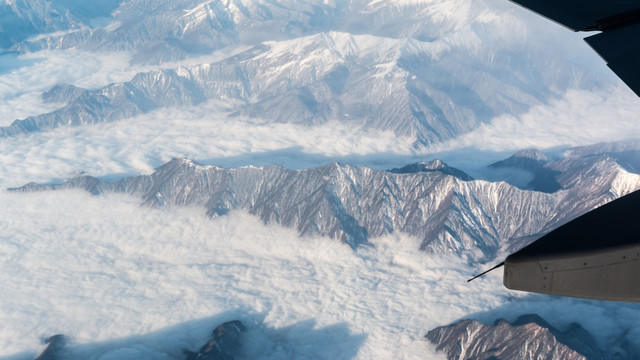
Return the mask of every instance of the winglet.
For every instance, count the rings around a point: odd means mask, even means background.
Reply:
[[[479,274],[468,280],[466,281],[469,282],[470,282],[475,279],[484,275],[489,272],[498,268],[504,265],[505,263],[504,261],[499,264],[495,266],[490,269],[485,271],[480,274]]]

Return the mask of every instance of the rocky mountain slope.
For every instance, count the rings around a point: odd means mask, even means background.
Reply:
[[[37,41],[39,35],[52,34],[48,36],[64,36],[76,31],[87,31],[92,19],[110,16],[110,11],[116,8],[119,2],[118,0],[97,0],[89,3],[66,0],[50,1],[26,0],[2,0],[0,5],[0,49],[7,49],[26,40],[35,35],[30,41]]]
[[[547,95],[546,88],[520,86],[494,68],[471,68],[466,72],[453,71],[457,68],[466,68],[461,59],[442,54],[441,46],[411,39],[395,39],[331,32],[279,42],[268,42],[222,61],[188,68],[184,67],[140,73],[129,82],[112,84],[97,90],[80,89],[69,86],[56,86],[42,96],[49,101],[62,101],[67,104],[59,110],[15,121],[11,126],[0,128],[0,137],[64,126],[89,124],[124,119],[165,107],[195,106],[211,100],[221,105],[220,113],[263,119],[270,122],[302,123],[311,126],[332,120],[357,124],[369,129],[390,130],[399,135],[414,137],[418,143],[426,144],[451,138],[471,130],[499,114],[525,111],[528,104],[537,103]]]
[[[211,216],[220,216],[234,210],[244,210],[259,217],[266,223],[275,223],[295,228],[303,235],[333,237],[354,247],[367,243],[369,238],[400,231],[422,239],[422,249],[430,251],[469,251],[493,258],[500,249],[512,251],[534,238],[604,203],[640,188],[640,176],[626,171],[610,156],[602,155],[569,158],[548,164],[550,168],[559,173],[557,180],[563,189],[552,193],[520,189],[507,183],[459,178],[439,171],[398,173],[335,163],[306,170],[292,170],[273,165],[259,168],[250,166],[232,169],[201,165],[187,159],[175,159],[158,168],[153,174],[127,178],[113,182],[105,182],[89,176],[79,177],[60,185],[46,185],[28,184],[16,190],[25,191],[78,188],[97,194],[116,192],[127,193],[141,198],[144,204],[155,206],[195,205],[205,207]]]
[[[311,126],[330,121],[348,122],[369,129],[383,130],[414,138],[417,144],[428,144],[452,138],[472,130],[502,114],[519,114],[572,88],[601,88],[607,81],[546,49],[538,48],[528,41],[528,20],[514,15],[510,8],[492,7],[481,1],[430,2],[354,1],[345,2],[199,1],[193,0],[149,2],[141,0],[129,0],[110,12],[110,24],[103,26],[84,26],[59,34],[43,34],[15,44],[13,48],[22,51],[34,51],[46,48],[71,48],[111,51],[137,51],[139,57],[162,59],[200,55],[218,49],[234,52],[251,47],[245,51],[221,61],[197,66],[163,68],[138,74],[129,81],[109,85],[100,89],[74,89],[73,96],[61,94],[71,87],[59,85],[44,94],[45,100],[63,102],[64,106],[55,111],[15,121],[12,125],[0,128],[0,137],[54,128],[125,119],[163,107],[189,107],[212,101],[220,105],[219,114],[257,118],[270,122],[300,123]],[[511,35],[514,31],[523,37],[517,41]],[[19,8],[29,13],[27,5]]]
[[[463,320],[454,324],[433,329],[426,335],[427,339],[437,346],[438,350],[444,352],[448,360],[479,359],[519,359],[576,360],[595,360],[618,359],[627,358],[612,354],[608,354],[599,349],[593,336],[578,324],[574,323],[565,331],[559,331],[537,315],[523,315],[511,324],[503,319],[498,320],[491,326],[475,320]]]

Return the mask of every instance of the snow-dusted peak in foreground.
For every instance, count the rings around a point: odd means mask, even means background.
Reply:
[[[502,318],[498,320],[491,326],[475,320],[463,320],[451,325],[437,328],[430,331],[426,336],[428,340],[437,346],[438,351],[445,353],[448,360],[471,359],[536,359],[559,360],[586,360],[630,359],[634,357],[626,351],[616,354],[610,354],[601,350],[593,336],[577,323],[572,324],[567,330],[563,331],[556,329],[539,316],[533,314],[523,315],[511,324]]]
[[[126,178],[113,182],[105,182],[89,176],[79,177],[60,185],[28,184],[16,190],[25,191],[79,188],[95,194],[122,192],[140,197],[145,204],[152,206],[196,205],[205,207],[210,216],[221,216],[236,210],[248,211],[266,223],[274,223],[294,228],[302,235],[336,238],[354,247],[368,243],[369,239],[398,231],[418,237],[424,250],[466,252],[493,257],[501,250],[512,250],[566,222],[613,199],[640,188],[640,175],[628,173],[609,156],[579,158],[568,158],[549,164],[550,168],[558,172],[557,181],[563,189],[552,193],[519,189],[504,182],[466,181],[439,171],[397,173],[336,163],[305,170],[291,170],[275,165],[260,168],[246,167],[231,169],[199,165],[183,158],[170,161],[149,175]]]

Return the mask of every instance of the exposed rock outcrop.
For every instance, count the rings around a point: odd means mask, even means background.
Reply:
[[[472,251],[491,258],[500,250],[515,251],[528,242],[586,212],[639,188],[640,176],[625,171],[610,156],[601,155],[584,158],[569,158],[548,164],[549,168],[559,172],[558,179],[564,190],[551,193],[523,190],[503,182],[490,182],[482,180],[465,181],[437,170],[399,173],[334,163],[306,170],[293,170],[274,165],[262,167],[249,166],[231,169],[199,164],[187,159],[175,159],[158,168],[153,174],[126,178],[113,182],[106,182],[90,176],[82,176],[60,185],[40,185],[32,183],[14,190],[31,191],[78,188],[97,194],[120,192],[139,197],[148,206],[203,206],[211,217],[222,216],[233,210],[243,210],[257,216],[266,223],[274,223],[297,229],[301,235],[329,237],[339,239],[353,247],[367,243],[369,238],[400,231],[422,238],[421,249],[429,251]]]
[[[198,352],[184,351],[186,356],[185,360],[231,360],[235,359],[235,355],[238,351],[240,344],[240,338],[241,334],[244,330],[243,324],[238,320],[222,323],[213,331],[210,339]]]
[[[60,354],[66,345],[66,339],[64,335],[59,334],[50,337],[46,341],[48,344],[47,348],[34,360],[61,360]]]
[[[624,358],[619,354],[610,355],[599,349],[593,337],[579,324],[574,323],[565,331],[559,331],[537,315],[531,314],[522,316],[514,322],[510,323],[503,319],[498,320],[491,326],[475,320],[463,320],[451,325],[440,327],[432,330],[426,335],[427,339],[437,346],[437,350],[446,353],[447,359],[454,360],[483,359],[516,359],[527,360],[531,359],[558,360],[606,360]]]

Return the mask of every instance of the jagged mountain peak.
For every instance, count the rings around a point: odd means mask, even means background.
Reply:
[[[541,152],[539,150],[535,149],[527,149],[516,152],[513,156],[515,158],[522,158],[531,159],[537,161],[545,162],[548,161],[547,157]]]
[[[600,164],[590,158],[569,158],[552,164],[560,174],[566,190],[549,193],[519,189],[503,182],[465,179],[441,161],[416,163],[417,171],[393,172],[337,163],[332,163],[311,169],[293,170],[276,165],[228,169],[199,164],[186,158],[174,158],[150,175],[132,177],[113,182],[105,182],[92,177],[80,177],[60,185],[41,185],[29,184],[15,190],[26,191],[78,188],[94,193],[124,192],[141,198],[149,206],[202,205],[210,216],[222,216],[233,210],[249,211],[267,223],[276,223],[295,228],[303,235],[334,237],[354,247],[369,242],[369,238],[399,231],[421,238],[421,249],[429,251],[469,251],[491,259],[506,248],[521,247],[527,239],[541,235],[583,213],[640,187],[640,176],[618,169],[614,174],[610,170],[617,165],[609,159]]]
[[[13,126],[0,128],[0,137],[52,128],[126,119],[164,107],[194,106],[209,101],[225,105],[219,109],[225,115],[267,119],[276,122],[316,125],[334,121],[358,124],[367,129],[381,129],[414,138],[417,147],[448,139],[470,131],[500,114],[518,114],[554,95],[553,90],[598,81],[579,68],[555,56],[531,56],[537,49],[508,50],[495,36],[518,23],[492,24],[504,10],[491,8],[479,1],[364,1],[328,2],[317,0],[307,2],[285,1],[200,1],[196,0],[162,1],[131,0],[120,3],[109,26],[29,40],[21,44],[22,48],[35,50],[46,47],[74,47],[90,49],[137,51],[141,57],[167,56],[209,53],[215,49],[254,46],[249,50],[212,64],[139,73],[129,81],[75,97],[79,92],[61,93],[68,106],[53,112],[19,120]],[[546,69],[552,65],[557,76],[545,76]],[[460,22],[451,29],[439,25]]]
[[[47,102],[56,103],[67,103],[75,100],[79,97],[87,93],[87,90],[78,87],[73,85],[65,84],[58,84],[49,90],[43,93],[41,97],[43,101]]]
[[[319,60],[325,63],[333,62],[356,58],[365,59],[375,62],[385,62],[399,58],[400,49],[410,41],[406,39],[395,39],[365,34],[361,35],[337,31],[328,31],[281,41],[268,41],[264,43],[270,50],[259,55],[257,59],[277,59],[294,55],[306,57]]]
[[[567,330],[561,331],[552,326],[537,314],[528,314],[520,317],[515,321],[511,323],[503,319],[496,320],[493,326],[474,320],[463,320],[450,325],[437,328],[430,331],[425,337],[437,346],[438,350],[444,352],[448,360],[458,360],[475,358],[490,359],[515,359],[584,360],[588,359],[601,360],[631,358],[618,354],[610,354],[600,349],[593,336],[577,323],[571,324]]]
[[[528,149],[516,152],[515,154],[503,160],[493,163],[488,166],[491,168],[506,168],[510,167],[535,172],[542,168],[549,162],[545,155],[536,149]]]
[[[418,162],[418,164],[423,165],[425,168],[433,170],[440,169],[448,166],[446,163],[441,160],[437,159],[435,159],[428,162],[422,161]]]

